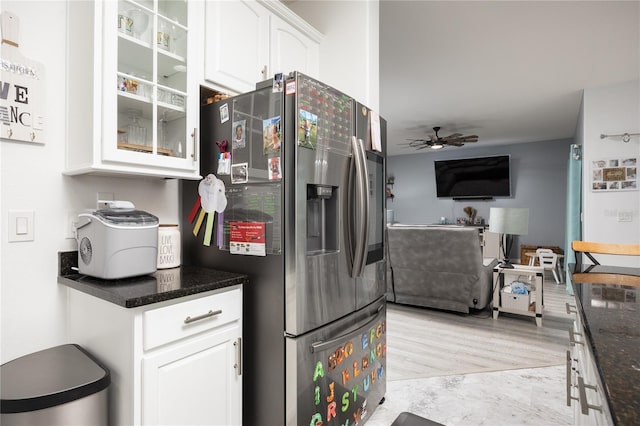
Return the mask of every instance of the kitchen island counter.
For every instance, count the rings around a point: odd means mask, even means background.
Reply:
[[[602,389],[614,424],[619,425],[640,424],[640,402],[637,397],[640,392],[640,335],[637,330],[640,323],[640,268],[607,266],[601,265],[582,265],[578,271],[571,264],[573,272],[571,279],[574,292],[589,348],[593,355],[599,377],[603,385]]]
[[[92,277],[72,271],[71,267],[77,265],[77,252],[65,252],[60,254],[60,270],[58,278],[58,283],[74,289],[127,308],[134,308],[175,299],[196,294],[247,283],[248,279],[247,275],[207,268],[190,266],[183,266],[175,268],[159,270],[149,275],[113,280],[106,280]]]

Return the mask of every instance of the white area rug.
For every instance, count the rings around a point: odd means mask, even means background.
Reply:
[[[437,377],[430,378],[389,381],[387,385],[386,401],[380,405],[366,423],[367,426],[389,426],[401,412],[406,411],[448,426],[461,425],[511,426],[526,425],[573,425],[572,409],[566,406],[565,367],[561,366],[545,367]]]

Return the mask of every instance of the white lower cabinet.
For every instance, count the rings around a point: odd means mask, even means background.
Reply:
[[[242,288],[237,286],[232,288],[146,306],[128,309],[74,290],[69,290],[69,322],[70,340],[86,348],[110,369],[112,381],[110,389],[110,425],[242,425]]]
[[[576,318],[570,331],[570,338],[571,350],[567,352],[567,405],[573,406],[574,420],[574,425],[612,425],[613,423],[604,392],[586,334],[580,320],[580,316],[576,313]]]
[[[240,395],[241,385],[240,377],[233,368],[227,368],[236,364],[239,353],[239,339],[237,330],[231,329],[225,332],[206,336],[178,345],[174,348],[144,357],[142,364],[143,384],[143,423],[151,425],[182,425],[186,424],[229,425],[238,425],[242,422],[239,414],[241,410],[240,399],[234,396]]]

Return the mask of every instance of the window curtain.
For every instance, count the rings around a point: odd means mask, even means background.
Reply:
[[[571,273],[567,265],[575,263],[576,259],[572,247],[572,241],[581,239],[581,197],[582,157],[581,146],[576,144],[571,144],[568,163],[567,182],[566,213],[565,265],[566,283],[566,290],[568,294],[573,295],[573,290],[571,286]]]

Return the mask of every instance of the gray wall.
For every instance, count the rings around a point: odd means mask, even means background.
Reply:
[[[488,225],[490,207],[521,207],[530,208],[529,233],[514,240],[511,258],[519,258],[519,244],[564,246],[565,226],[565,217],[566,177],[571,139],[532,143],[460,149],[450,147],[438,152],[419,153],[413,152],[408,155],[387,157],[387,177],[393,176],[396,180],[392,190],[395,197],[387,200],[387,208],[394,211],[394,221],[407,224],[428,224],[437,223],[443,215],[450,224],[458,217],[467,217],[463,211],[464,207],[471,206],[477,210],[477,215],[485,219]],[[477,200],[455,201],[449,198],[437,199],[436,194],[434,172],[434,160],[453,159],[504,154],[511,154],[512,190],[512,197],[481,201]]]

